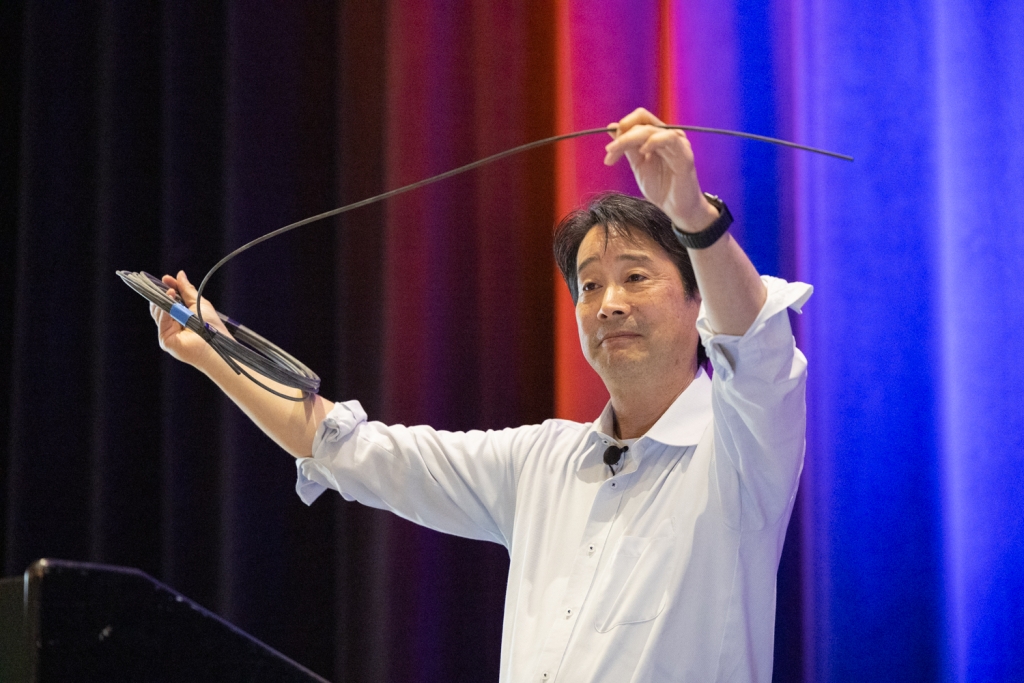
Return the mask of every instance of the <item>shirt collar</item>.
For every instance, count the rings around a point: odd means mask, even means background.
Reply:
[[[705,431],[712,418],[711,380],[702,367],[688,386],[675,400],[644,436],[665,445],[682,447],[696,445]],[[600,415],[591,427],[592,438],[602,439],[614,434],[611,402],[609,401]]]

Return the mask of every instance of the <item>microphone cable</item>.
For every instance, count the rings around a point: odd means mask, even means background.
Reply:
[[[219,313],[221,319],[238,341],[234,341],[220,334],[202,319],[201,307],[194,313],[182,304],[167,297],[166,288],[160,280],[145,272],[116,271],[122,280],[136,292],[169,313],[181,324],[203,337],[237,374],[242,374],[273,394],[292,401],[303,401],[306,394],[315,394],[320,385],[320,378],[299,361],[256,333]],[[228,262],[245,251],[263,242],[300,227],[388,199],[469,171],[510,156],[561,141],[613,131],[617,128],[613,125],[553,136],[514,147],[428,178],[300,220],[267,233],[235,249],[215,264],[202,279],[197,291],[197,302],[201,302],[203,292],[212,275]],[[758,141],[805,151],[852,162],[854,157],[776,138],[731,130],[698,126],[665,124],[655,126],[663,129],[723,135]],[[288,396],[262,383],[245,370],[244,365],[283,385],[303,391],[303,397]]]

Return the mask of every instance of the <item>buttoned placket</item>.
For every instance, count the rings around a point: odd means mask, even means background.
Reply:
[[[620,471],[602,483],[595,498],[567,584],[561,607],[556,609],[554,619],[539,660],[539,673],[535,680],[545,683],[554,681],[586,598],[593,584],[598,566],[607,544],[607,538],[616,519],[624,491],[628,489],[639,465],[640,453],[633,449],[639,444],[635,444]],[[602,450],[615,441],[599,433],[590,448]]]

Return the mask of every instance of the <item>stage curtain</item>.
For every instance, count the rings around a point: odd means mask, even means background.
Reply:
[[[798,340],[810,359],[807,465],[779,571],[775,680],[1015,680],[1021,676],[1021,584],[1023,450],[1017,396],[1024,395],[1020,362],[1024,312],[1016,275],[1022,266],[1021,217],[1015,206],[1021,173],[1022,11],[1012,3],[828,3],[787,0],[764,3],[733,1],[629,6],[637,15],[625,20],[616,2],[602,3],[581,18],[564,9],[560,69],[578,52],[577,26],[588,25],[585,35],[607,37],[626,53],[659,54],[659,94],[636,95],[635,105],[657,105],[678,122],[737,128],[835,149],[858,157],[853,164],[691,134],[703,185],[727,198],[737,218],[735,234],[761,272],[806,280],[817,288],[804,316],[794,319]],[[572,392],[592,379],[576,350],[568,298],[556,293],[558,329],[557,409],[562,415],[590,419],[601,402],[594,389],[581,396]],[[561,106],[576,111],[636,90],[638,80],[621,64],[618,76],[593,75],[600,88],[559,90]],[[594,171],[561,163],[558,180],[561,193]],[[572,66],[566,84],[586,81]],[[656,18],[663,24],[656,43],[650,24]]]
[[[323,603],[334,582],[331,506],[306,510],[290,493],[294,464],[243,420],[197,373],[169,360],[159,351],[146,304],[114,276],[116,268],[160,273],[185,268],[196,281],[229,248],[266,230],[334,203],[336,24],[329,4],[249,5],[244,11],[218,3],[26,3],[17,6],[18,20],[5,26],[15,58],[2,66],[18,107],[3,148],[16,150],[13,193],[5,196],[5,230],[14,248],[3,255],[15,295],[2,320],[12,350],[4,445],[5,574],[18,574],[34,559],[45,556],[134,566],[145,570],[315,669],[331,672],[334,615]],[[333,230],[327,225],[249,255],[222,275],[208,291],[217,305],[321,370],[333,389],[332,259]]]
[[[384,209],[383,302],[383,356],[379,420],[454,430],[500,428],[541,421],[551,416],[552,378],[551,228],[554,220],[553,153],[550,148],[508,160],[392,201]],[[397,187],[554,133],[551,7],[546,3],[400,0],[388,6],[383,159],[386,187]],[[378,583],[388,605],[380,671],[381,681],[497,680],[508,553],[503,547],[444,536],[386,514],[375,523],[376,547],[382,555]]]
[[[1024,261],[1024,221],[1017,206],[1024,153],[1024,41],[1024,8],[1014,2],[794,2],[795,92],[793,107],[799,135],[811,144],[828,144],[858,157],[853,165],[802,157],[798,171],[800,274],[818,288],[802,321],[811,369],[808,458],[804,481],[806,680],[1011,681],[1024,677],[1024,583],[1024,444],[1019,396],[1024,395],[1024,305],[1018,280]]]
[[[160,353],[146,304],[115,277],[114,270],[187,271],[195,283],[225,252],[274,227],[554,132],[553,9],[545,4],[466,3],[421,3],[4,3],[2,10],[2,247],[4,257],[0,335],[3,364],[2,470],[5,574],[20,574],[33,559],[45,556],[135,566],[147,571],[312,669],[332,679],[372,681],[495,680],[497,675],[507,553],[500,547],[451,539],[328,495],[308,509],[294,495],[295,464],[200,375]],[[554,220],[553,151],[542,150],[419,194],[310,227],[254,249],[216,275],[207,293],[218,307],[293,353],[321,374],[325,397],[361,400],[374,418],[457,428],[501,427],[542,420],[552,413],[550,230]]]
[[[0,4],[0,295],[0,506],[5,575],[43,556],[131,565],[149,572],[330,679],[361,681],[496,680],[507,554],[496,546],[448,538],[329,495],[307,509],[293,494],[294,465],[200,375],[161,354],[144,302],[115,278],[113,270],[187,271],[195,282],[223,253],[267,230],[533,139],[611,122],[641,105],[674,122],[737,128],[852,153],[854,164],[733,140],[691,135],[703,186],[725,198],[737,219],[733,231],[761,272],[812,282],[817,291],[793,325],[809,361],[807,461],[779,572],[774,681],[1012,681],[1024,677],[1024,514],[1024,366],[1017,359],[1024,351],[1024,226],[1017,206],[1024,161],[1024,12],[1009,0],[892,3],[803,0],[486,1],[93,2]],[[559,417],[592,420],[608,396],[580,352],[571,302],[550,258],[550,230],[557,217],[601,190],[637,191],[626,165],[605,169],[600,135],[538,151],[259,246],[214,277],[208,296],[227,313],[278,343],[320,372],[325,397],[360,400],[372,418],[452,429],[495,428]]]
[[[641,105],[654,111],[658,102],[658,4],[653,1],[612,0],[598,3],[570,0],[559,0],[557,11],[557,116],[559,133],[602,127]],[[593,421],[608,401],[608,393],[600,379],[587,362],[581,350],[573,304],[567,288],[556,268],[554,290],[556,330],[555,341],[555,408],[557,417],[585,422]],[[557,150],[557,201],[560,216],[583,205],[598,192],[613,190],[636,194],[636,185],[626,163],[610,168],[603,166],[604,147],[610,139],[600,135],[561,144]]]

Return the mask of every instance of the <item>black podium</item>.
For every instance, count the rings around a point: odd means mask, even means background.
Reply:
[[[0,682],[15,683],[158,681],[178,682],[233,681],[325,682],[320,677],[137,569],[45,559],[33,563],[22,577],[0,579]]]

